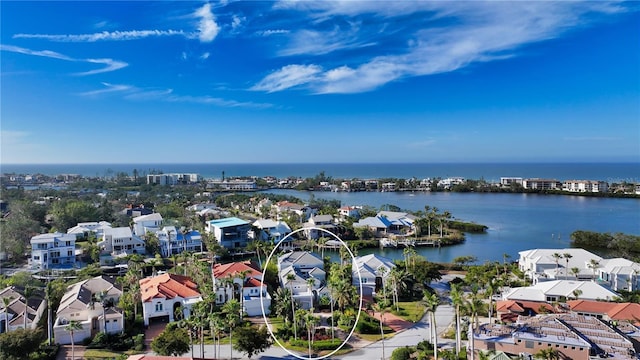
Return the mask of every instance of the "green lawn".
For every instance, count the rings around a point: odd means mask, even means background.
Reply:
[[[398,304],[400,311],[398,312],[395,311],[395,308],[392,304],[393,313],[398,316],[406,320],[414,323],[419,321],[423,316],[425,312],[424,308],[418,300],[413,302],[399,302]]]

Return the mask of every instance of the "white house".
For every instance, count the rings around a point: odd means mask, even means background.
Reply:
[[[210,234],[213,234],[222,247],[230,249],[245,247],[248,241],[248,233],[251,228],[250,222],[234,217],[230,217],[228,218],[211,220],[206,222],[205,231]]]
[[[533,286],[514,288],[503,294],[503,300],[517,300],[550,302],[561,301],[565,301],[568,299],[575,299],[600,300],[611,301],[618,297],[619,295],[596,283],[591,281],[554,280],[552,281],[541,282]]]
[[[359,220],[361,207],[351,206],[343,206],[338,209],[338,211],[341,219],[345,219],[349,217],[357,219]]]
[[[534,249],[519,252],[519,269],[524,272],[526,276],[532,280],[534,284],[541,281],[564,279],[591,280],[594,278],[594,264],[601,264],[603,259],[599,256],[580,248],[568,248],[566,249]],[[572,272],[573,267],[579,270],[577,275]]]
[[[197,288],[197,286],[189,277],[167,273],[153,277],[150,277],[140,280],[140,284],[141,298],[143,306],[143,317],[145,326],[148,326],[150,322],[172,322],[177,309],[181,309],[184,318],[189,318],[193,304],[203,300]]]
[[[615,258],[601,260],[598,269],[598,281],[608,287],[615,291],[623,290],[630,291],[635,291],[640,289],[640,264],[624,258]]]
[[[328,236],[325,232],[315,228],[320,228],[329,231],[334,231],[337,227],[334,223],[333,216],[329,215],[314,215],[309,218],[308,222],[303,224],[303,232],[308,239],[317,239],[323,236]]]
[[[358,288],[362,283],[363,291],[363,295],[368,296],[372,295],[379,291],[382,288],[392,269],[396,267],[394,263],[389,259],[376,254],[368,254],[370,255],[356,257],[354,263],[352,263],[352,284]],[[358,272],[360,273],[361,282],[359,281]]]
[[[304,251],[295,251],[282,255],[278,259],[278,269],[280,281],[283,287],[290,289],[296,302],[300,304],[302,308],[308,309],[314,306],[314,302],[319,298],[320,290],[324,287],[326,279],[326,274],[324,270],[324,262],[316,255],[312,253]]]
[[[71,344],[71,334],[64,328],[72,321],[77,321],[83,328],[74,332],[74,343],[78,343],[100,332],[119,333],[124,330],[124,313],[115,306],[122,295],[122,291],[116,282],[114,277],[103,275],[76,283],[67,287],[67,291],[62,298],[56,314],[56,319],[52,329],[57,344]]]
[[[182,231],[178,230],[175,226],[166,226],[161,230],[156,232],[160,245],[161,255],[164,257],[169,257],[175,254],[179,254],[185,251],[194,252],[202,252],[202,238],[200,233],[196,230]]]
[[[564,180],[562,190],[572,192],[608,192],[608,183],[604,181],[588,180]]]
[[[31,266],[35,269],[69,269],[75,267],[75,250],[76,234],[65,234],[57,232],[38,235],[32,237],[30,241],[32,249],[31,256]]]
[[[260,295],[262,293],[265,314],[270,314],[271,299],[268,293],[266,284],[261,287],[263,274],[259,269],[258,265],[250,261],[223,264],[215,264],[213,271],[216,289],[216,304],[221,305],[225,303],[233,296],[238,299],[245,313],[249,316],[261,316],[262,314]]]
[[[67,230],[67,234],[75,234],[79,237],[87,237],[90,233],[94,233],[98,239],[101,238],[104,230],[112,228],[111,223],[104,221],[98,222],[87,222],[79,223],[75,226]]]
[[[96,244],[101,248],[102,252],[117,256],[123,254],[145,254],[145,241],[133,233],[129,227],[118,227],[116,228],[107,228],[103,230],[102,239]]]
[[[280,220],[285,213],[293,213],[299,216],[302,221],[307,219],[316,212],[310,207],[286,201],[282,201],[271,206],[276,211],[277,217]]]
[[[293,239],[288,237],[286,243],[280,244],[286,236],[292,232],[291,229],[285,221],[277,221],[270,219],[258,219],[251,225],[260,230],[259,233],[253,235],[254,240],[267,241],[271,242],[274,244],[279,244],[283,250],[292,247]]]
[[[7,331],[13,331],[19,328],[25,328],[25,316],[26,318],[26,329],[35,329],[43,315],[46,308],[45,294],[41,291],[37,291],[28,298],[25,303],[24,289],[14,286],[10,286],[0,290],[0,333]],[[5,308],[5,300],[7,303]]]
[[[142,238],[145,238],[147,232],[151,232],[154,233],[161,229],[163,224],[163,220],[162,216],[158,213],[151,213],[153,214],[144,215],[133,218],[133,228],[134,234]]]

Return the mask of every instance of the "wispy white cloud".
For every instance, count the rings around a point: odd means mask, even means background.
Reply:
[[[121,85],[123,84],[115,85],[109,83],[103,82],[101,84],[107,88],[80,93],[79,95],[86,96],[94,96],[111,93],[121,92],[125,92],[134,88],[129,85]]]
[[[283,90],[316,81],[318,80],[319,76],[322,72],[322,68],[317,65],[288,65],[268,75],[261,81],[250,89],[252,90],[274,92]]]
[[[151,37],[182,36],[188,35],[183,30],[132,30],[130,31],[106,31],[89,34],[17,34],[13,35],[14,39],[22,38],[23,39],[42,39],[57,42],[86,42],[109,41],[125,41],[136,40]]]
[[[127,62],[124,62],[107,58],[99,59],[85,59],[73,58],[60,53],[48,50],[33,50],[25,48],[9,45],[0,44],[0,51],[6,51],[24,54],[27,55],[45,57],[74,62],[81,62],[104,65],[104,67],[98,69],[77,73],[74,75],[83,76],[90,75],[114,71],[128,66]]]
[[[231,25],[232,31],[237,31],[242,25],[246,20],[246,18],[245,17],[241,17],[237,15],[233,15]]]
[[[492,61],[517,56],[524,45],[559,37],[571,29],[587,26],[600,16],[626,11],[618,2],[532,2],[528,1],[496,2],[463,1],[459,2],[427,1],[412,2],[406,1],[387,2],[375,1],[283,1],[275,5],[276,9],[296,9],[316,21],[309,26],[326,24],[333,17],[357,23],[364,13],[382,18],[388,27],[380,32],[380,27],[358,28],[347,37],[341,32],[323,26],[293,32],[288,48],[280,51],[279,55],[315,56],[376,42],[385,38],[386,33],[407,30],[405,45],[396,47],[384,55],[371,50],[369,55],[358,54],[354,57],[342,59],[345,65],[338,67],[326,67],[318,60],[306,59],[316,65],[287,65],[267,76],[256,84],[252,89],[270,92],[279,91],[303,85],[316,93],[356,93],[374,90],[390,82],[409,77],[422,76],[455,71],[474,63]],[[411,18],[412,27],[404,27],[405,21],[409,15],[416,15]],[[311,75],[299,72],[302,69],[314,69]]]
[[[277,35],[286,34],[290,33],[290,30],[282,29],[274,29],[272,30],[266,30],[257,32],[258,35],[262,36],[266,36]]]
[[[104,88],[80,93],[77,95],[91,97],[111,95],[117,95],[129,100],[144,101],[156,101],[173,102],[190,103],[219,106],[220,107],[240,107],[261,109],[274,107],[273,105],[266,103],[244,102],[205,95],[203,96],[180,95],[174,93],[173,89],[142,88],[131,85],[123,84],[114,84],[103,82]]]
[[[208,52],[203,52],[205,53],[201,54],[199,58],[202,60],[205,60],[209,58],[210,57],[210,53]]]
[[[219,25],[215,22],[215,17],[211,10],[211,6],[208,2],[194,12],[194,16],[199,18],[198,27],[198,37],[201,42],[210,42],[214,40],[217,36],[220,30]]]

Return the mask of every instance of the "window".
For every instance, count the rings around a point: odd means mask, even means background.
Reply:
[[[157,302],[159,303],[156,303],[155,310],[157,312],[163,311],[163,304],[161,302]]]
[[[68,256],[73,256],[73,251],[72,250],[68,250],[67,255]]]

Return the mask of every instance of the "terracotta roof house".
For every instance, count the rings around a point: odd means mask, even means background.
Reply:
[[[216,264],[213,270],[216,289],[216,303],[220,305],[228,301],[231,295],[239,300],[244,312],[249,316],[262,316],[263,308],[266,315],[270,313],[271,298],[267,291],[267,285],[261,286],[263,275],[256,263],[251,261],[244,261],[225,264]]]
[[[143,312],[144,324],[148,326],[151,321],[174,321],[175,309],[182,308],[184,318],[188,318],[191,312],[191,307],[202,299],[196,284],[189,277],[167,273],[160,275],[140,280],[141,299],[143,304]]]

